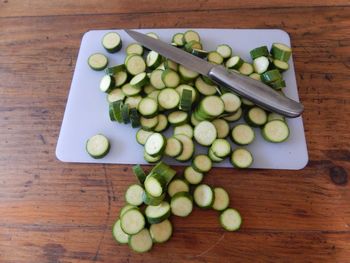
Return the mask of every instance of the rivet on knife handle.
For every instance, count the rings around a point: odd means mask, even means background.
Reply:
[[[280,114],[292,118],[300,116],[303,111],[303,105],[280,94],[279,93],[263,83],[248,77],[239,74],[234,72],[227,71],[224,67],[220,66],[215,66],[209,71],[208,76],[219,85],[226,87],[230,89],[234,92],[250,100],[259,106],[266,109]]]

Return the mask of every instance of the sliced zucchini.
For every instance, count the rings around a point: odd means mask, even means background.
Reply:
[[[232,153],[231,158],[230,160],[233,166],[239,168],[248,168],[253,162],[253,157],[251,153],[247,150],[242,148],[236,148]]]
[[[239,229],[241,225],[242,221],[241,217],[238,211],[234,209],[230,208],[229,208],[225,210],[220,214],[220,222],[223,228],[228,231],[235,231]]]
[[[194,40],[195,41],[200,42],[200,37],[198,33],[196,31],[192,30],[190,30],[186,31],[183,35],[183,42],[186,43],[187,43]]]
[[[274,61],[273,59],[273,63],[275,67],[279,70],[283,72],[284,71],[288,70],[289,68],[289,64],[287,62],[280,60],[275,59]]]
[[[193,80],[199,76],[199,73],[198,73],[187,68],[181,65],[179,65],[178,70],[181,77],[184,81],[189,81]]]
[[[211,122],[213,123],[216,129],[217,133],[217,138],[224,138],[228,136],[230,129],[229,125],[227,121],[223,119],[215,119],[215,120]]]
[[[170,215],[170,206],[168,202],[164,201],[159,204],[160,205],[152,206],[150,205],[146,207],[145,211],[145,215],[147,219],[148,223],[153,224],[157,224],[163,221],[169,217]]]
[[[271,53],[274,58],[275,59],[282,60],[280,61],[288,62],[289,59],[292,53],[292,52],[291,48],[284,44],[280,43],[273,43],[271,49]]]
[[[176,174],[176,171],[169,166],[163,162],[160,162],[156,165],[155,165],[151,171],[153,173],[159,174],[159,175],[163,177],[163,178],[166,182],[167,186]]]
[[[262,47],[258,47],[250,51],[250,54],[253,60],[257,58],[262,57],[262,56],[267,57],[269,56],[269,52],[267,46],[260,46]]]
[[[254,71],[259,74],[266,72],[269,67],[270,63],[268,58],[264,56],[262,56],[255,59],[254,59],[253,63]]]
[[[171,69],[167,69],[163,71],[161,76],[162,80],[166,87],[171,88],[176,88],[180,83],[180,78],[177,72]]]
[[[128,104],[123,104],[121,108],[121,113],[122,121],[124,124],[128,124],[130,121],[130,109]]]
[[[198,206],[202,208],[210,208],[214,202],[214,193],[213,189],[209,186],[205,184],[199,184],[195,189],[193,194],[194,198],[194,201],[197,205]]]
[[[272,112],[268,114],[268,119],[267,121],[269,122],[273,120],[278,120],[285,121],[285,117],[279,114]]]
[[[211,117],[217,117],[221,115],[224,111],[224,109],[225,109],[223,100],[220,97],[216,96],[206,96],[200,103],[199,108],[202,113]]]
[[[145,161],[147,161],[149,163],[155,163],[161,160],[162,159],[162,155],[154,156],[152,156],[148,154],[144,151],[144,157]]]
[[[114,238],[118,243],[122,244],[126,244],[128,243],[129,235],[124,232],[121,228],[120,224],[120,220],[118,219],[114,224],[112,229],[112,233]]]
[[[231,152],[231,146],[229,142],[225,139],[216,139],[211,146],[210,149],[215,156],[222,159],[227,157]]]
[[[122,91],[121,89],[117,88],[115,89],[112,90],[112,91],[108,93],[107,98],[108,102],[110,103],[118,101],[123,101],[125,97],[125,95]]]
[[[122,47],[122,42],[121,38],[119,34],[115,32],[110,32],[106,34],[105,34],[102,39],[102,44],[105,49],[110,53],[115,53],[121,49]]]
[[[132,167],[133,172],[138,179],[141,184],[143,184],[146,178],[146,175],[142,168],[139,164],[136,165]],[[143,194],[142,195],[143,197]]]
[[[173,136],[182,142],[183,148],[182,153],[178,156],[176,158],[177,161],[183,162],[188,161],[192,156],[194,152],[194,144],[191,138],[187,137],[187,136],[182,134],[178,134],[178,135]]]
[[[185,181],[181,179],[174,179],[176,180],[172,180],[168,186],[168,193],[170,197],[173,197],[176,193],[183,192],[189,192],[190,189],[188,183]]]
[[[261,75],[261,79],[263,82],[268,84],[282,79],[282,76],[279,70],[277,69],[273,69],[265,72]]]
[[[126,204],[120,211],[120,217],[122,217],[125,213],[126,212],[131,209],[139,209],[137,208],[139,207],[128,204]]]
[[[244,62],[239,69],[238,69],[241,74],[248,76],[254,72],[254,69],[252,65],[246,62]]]
[[[127,96],[133,96],[138,95],[141,91],[141,89],[133,86],[129,83],[124,84],[121,88],[123,93]]]
[[[183,146],[181,142],[181,141],[174,137],[171,137],[167,139],[167,142],[165,150],[165,154],[168,156],[175,158],[181,154],[183,150]]]
[[[211,122],[207,121],[201,121],[194,129],[194,137],[196,141],[200,144],[204,146],[210,146],[214,141],[217,137],[217,132],[215,127]]]
[[[156,101],[154,99],[147,97],[141,100],[138,106],[138,110],[142,116],[149,117],[149,118],[154,117],[157,113],[158,109],[158,105]]]
[[[245,124],[239,124],[232,129],[231,133],[231,137],[234,143],[238,145],[247,145],[253,142],[255,138],[255,133],[254,131],[249,125]]]
[[[211,148],[209,148],[208,155],[209,158],[214,162],[221,162],[225,159],[223,158],[217,157],[214,153]]]
[[[130,85],[136,88],[140,89],[148,83],[148,77],[146,73],[147,72],[141,72],[133,77],[130,81]]]
[[[102,92],[104,92],[108,93],[114,89],[115,85],[115,78],[113,76],[109,75],[104,75],[106,76],[103,76],[100,82],[100,83],[99,87]]]
[[[210,85],[205,82],[202,77],[198,77],[195,82],[195,86],[199,92],[200,93],[206,96],[212,95],[216,94],[218,86],[216,85]]]
[[[150,227],[150,233],[154,243],[163,243],[169,240],[172,235],[172,226],[171,222],[167,219],[157,224],[152,224]]]
[[[215,189],[214,187],[214,194],[215,198],[214,202],[212,206],[214,210],[221,211],[225,210],[229,205],[230,202],[228,192],[227,194],[226,190],[220,187],[216,187]]]
[[[139,253],[143,253],[148,251],[152,249],[153,243],[152,238],[150,234],[148,229],[144,228],[138,233],[130,236],[129,239],[128,244],[130,248],[134,251]]]
[[[206,155],[201,154],[194,157],[192,162],[192,166],[196,171],[201,173],[205,173],[210,171],[212,167],[212,162],[210,158]]]
[[[187,89],[183,89],[181,95],[180,99],[179,108],[180,109],[184,111],[190,111],[192,107],[192,90]]]
[[[199,184],[203,179],[204,174],[195,170],[194,169],[191,165],[184,170],[184,176],[187,182],[194,185],[197,184]]]
[[[232,93],[226,93],[220,96],[222,97],[219,97],[223,100],[224,104],[224,108],[225,112],[232,113],[236,112],[241,106],[241,102],[240,98],[236,95]]]
[[[138,206],[142,204],[143,202],[143,196],[144,190],[141,186],[137,184],[132,184],[134,185],[129,186],[127,190],[126,189],[125,198],[127,203],[131,205]]]
[[[150,76],[150,82],[153,87],[157,89],[161,89],[165,88],[165,85],[162,79],[162,75],[164,71],[165,70],[157,69],[153,71]]]
[[[148,68],[152,69],[156,69],[162,62],[162,56],[156,52],[154,51],[150,51],[147,56],[146,59],[146,64]]]
[[[216,51],[217,52],[225,59],[227,59],[231,57],[232,53],[232,49],[229,45],[225,44],[220,44],[222,45],[217,46]]]
[[[214,51],[210,52],[209,51],[207,58],[208,62],[215,64],[222,64],[224,60],[224,59],[218,52]]]
[[[150,155],[153,156],[158,156],[162,154],[165,148],[166,144],[166,140],[164,136],[162,134],[158,133],[152,133],[148,138],[145,144],[145,152]],[[150,193],[153,195],[151,192]]]
[[[202,48],[202,46],[200,42],[193,40],[185,44],[184,49],[186,51],[190,53],[192,53],[194,49],[201,50]]]
[[[125,101],[125,104],[128,104],[130,108],[134,108],[137,109],[139,104],[142,99],[142,97],[140,96],[130,96],[132,97],[127,97]]]
[[[108,58],[104,55],[100,53],[96,53],[91,55],[90,55],[88,59],[88,64],[92,70],[100,71],[106,68],[108,64]]]
[[[193,48],[191,54],[204,59],[205,58],[208,56],[209,52],[206,51],[202,49]]]
[[[128,56],[125,62],[126,68],[128,72],[132,75],[136,75],[145,71],[146,69],[146,64],[142,56],[135,54],[130,54],[132,55]]]
[[[168,121],[166,115],[162,114],[160,114],[156,117],[158,117],[158,123],[156,127],[155,125],[154,131],[157,132],[161,132],[165,130],[168,126]]]
[[[171,204],[170,202],[171,210],[172,214],[182,217],[186,217],[192,212],[193,208],[193,200],[191,195],[187,192],[177,192],[171,199]]]
[[[194,132],[192,126],[188,124],[182,124],[184,125],[176,126],[174,129],[174,135],[181,134],[183,134],[189,137],[189,138],[193,138]]]
[[[166,59],[164,62],[164,69],[171,69],[177,72],[178,70],[178,64],[175,62],[169,59]]]
[[[194,112],[191,114],[191,123],[193,126],[197,126],[201,121],[197,119]]]
[[[114,79],[115,77],[115,86],[118,87],[119,87],[125,84],[128,78],[128,75],[126,71],[121,71],[119,72],[118,72],[114,74],[113,75]]]
[[[180,102],[180,97],[178,93],[175,89],[171,88],[164,88],[166,89],[162,89],[158,95],[158,102],[161,107],[167,110],[177,108]]]
[[[250,109],[249,109],[245,117],[248,124],[252,126],[257,127],[264,125],[267,121],[267,114],[264,110],[256,106]]]
[[[152,173],[147,176],[145,181],[144,183],[145,189],[151,196],[156,197],[160,197],[164,193],[166,189],[165,188],[167,184],[166,180],[159,174],[155,173]]]
[[[133,43],[129,45],[128,45],[126,49],[126,54],[129,55],[134,54],[142,56],[144,51],[143,47],[139,44],[137,43]]]
[[[126,234],[133,235],[139,232],[144,228],[145,224],[145,219],[143,215],[138,209],[133,208],[126,211],[121,218],[121,227],[122,229]]]
[[[155,197],[151,195],[145,191],[143,196],[143,200],[146,205],[150,205],[155,206],[160,204],[164,199],[166,195],[166,193],[164,193],[159,197]]]
[[[188,119],[188,114],[187,112],[179,111],[174,111],[168,115],[168,119],[169,123],[170,123],[175,126],[183,125],[183,124],[187,123]]]
[[[280,79],[281,80],[277,80],[268,84],[271,87],[276,90],[280,90],[285,87],[286,87],[286,82],[284,80]]]
[[[153,132],[154,131],[148,131],[141,129],[139,129],[136,134],[136,140],[139,144],[144,145],[145,145],[146,142],[148,138]]]
[[[122,72],[124,71],[125,73],[126,68],[125,70],[125,65],[123,64],[119,64],[121,65],[112,66],[114,67],[109,67],[105,69],[105,73],[109,75],[113,75],[117,73]]]
[[[154,130],[157,126],[159,122],[159,119],[157,114],[156,116],[155,116],[151,118],[146,118],[141,116],[140,118],[140,122],[142,129],[146,130],[147,131],[154,131]]]
[[[175,89],[179,94],[181,98],[183,93],[186,89],[187,90],[191,91],[192,97],[191,95],[191,99],[192,103],[194,103],[198,96],[197,97],[197,93],[196,89],[189,85],[185,84],[182,84],[180,85]]]
[[[239,120],[241,118],[242,114],[243,113],[242,108],[239,108],[236,112],[230,115],[226,116],[223,117],[223,119],[227,120],[225,121],[233,122]]]
[[[289,135],[289,128],[286,122],[281,120],[276,119],[271,121],[270,121],[265,124],[262,130],[262,134],[264,138],[265,139],[270,142],[279,143],[284,141],[288,139]]]
[[[175,43],[178,47],[182,47],[185,43],[184,44],[183,33],[176,33],[172,38],[172,43]]]
[[[249,77],[258,81],[261,81],[261,76],[260,75],[256,73],[253,73],[249,75]]]
[[[131,108],[130,107],[129,104],[125,104],[131,109],[129,111],[129,116],[132,128],[136,128],[140,126],[140,116],[136,108]]]
[[[101,134],[97,134],[88,139],[86,143],[86,150],[89,155],[93,158],[95,159],[99,159],[105,157],[108,153],[110,149],[110,145],[109,141],[107,137]]]
[[[229,69],[235,69],[237,70],[243,65],[244,61],[238,56],[234,56],[230,58],[226,61],[225,66]]]

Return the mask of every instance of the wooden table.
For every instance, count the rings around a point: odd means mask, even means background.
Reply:
[[[136,1],[58,1],[1,0],[0,5],[0,241],[0,262],[225,262],[350,262],[350,189],[348,181],[350,166],[350,2],[345,0],[279,1],[275,0],[219,1]],[[170,242],[155,246],[151,252],[143,255],[132,253],[128,247],[117,245],[112,238],[111,227],[124,203],[123,192],[135,180],[129,165],[98,165],[61,163],[55,157],[55,148],[81,38],[85,31],[92,29],[123,28],[149,28],[153,27],[278,28],[288,31],[291,36],[300,97],[306,108],[303,116],[310,158],[308,166],[300,171],[289,171],[213,169],[205,180],[216,185],[224,185],[230,194],[232,203],[242,214],[244,221],[242,229],[235,233],[227,233],[219,226],[216,212],[196,210],[186,219],[174,218],[175,232]]]

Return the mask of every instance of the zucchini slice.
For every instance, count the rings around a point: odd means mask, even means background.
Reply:
[[[120,223],[121,221],[118,219],[114,224],[112,228],[112,233],[114,238],[118,243],[122,244],[126,244],[128,243],[129,235],[124,232],[121,228]]]
[[[198,155],[194,157],[192,162],[192,166],[196,171],[201,173],[205,173],[210,171],[212,167],[212,162],[210,158],[206,155],[205,155],[201,154],[203,155]]]
[[[171,137],[167,139],[167,142],[165,150],[165,154],[168,156],[175,158],[177,157],[181,154],[183,150],[183,146],[181,141],[174,137]]]
[[[211,122],[213,123],[216,129],[217,133],[217,138],[221,138],[219,139],[225,138],[227,137],[230,131],[230,127],[227,121],[223,119],[215,119],[215,120]]]
[[[162,201],[159,205],[153,206],[150,205],[146,207],[145,212],[145,213],[148,223],[153,224],[157,224],[163,221],[169,217],[170,215],[170,206],[168,202],[164,201]]]
[[[213,189],[209,186],[205,184],[200,184],[195,188],[193,196],[194,196],[194,200],[197,205],[198,206],[202,208],[210,208],[214,202],[214,194]]]
[[[215,199],[212,207],[213,207],[214,210],[221,211],[225,210],[229,205],[230,202],[228,193],[224,189],[220,187],[216,187],[215,189],[214,187],[214,193]]]
[[[270,142],[277,143],[283,142],[284,141],[288,139],[289,135],[289,128],[286,122],[281,120],[276,119],[266,123],[262,130],[262,134],[264,138],[265,139]]]
[[[105,49],[110,53],[115,53],[121,49],[122,47],[122,42],[121,38],[119,34],[115,32],[110,32],[106,34],[105,34],[102,39],[102,44]]]
[[[182,143],[183,147],[183,149],[180,155],[176,157],[176,160],[182,162],[188,161],[188,160],[192,158],[194,151],[194,144],[191,138],[187,137],[188,136],[181,134],[180,134],[173,136],[176,138]]]
[[[230,160],[233,166],[239,168],[246,168],[250,167],[253,162],[253,157],[251,153],[246,149],[240,148],[236,148],[232,153],[231,158]]]
[[[174,179],[176,180],[172,180],[168,186],[168,193],[170,197],[173,197],[176,193],[183,192],[189,192],[190,189],[188,184],[185,180],[179,179]]]
[[[230,208],[229,208],[225,210],[220,214],[220,222],[223,228],[228,231],[235,231],[239,229],[241,225],[242,221],[241,217],[238,211],[234,209]]]
[[[238,145],[247,145],[253,142],[255,138],[255,133],[253,129],[248,125],[244,124],[239,124],[232,129],[231,133],[231,137],[234,143]]]
[[[132,235],[129,237],[128,244],[131,249],[136,252],[143,253],[148,251],[152,248],[153,244],[153,242],[150,233],[148,229],[142,229],[139,233]]]
[[[171,222],[167,219],[157,224],[152,224],[150,227],[150,233],[154,243],[163,243],[169,240],[172,235],[172,226]]]
[[[88,59],[88,64],[92,70],[100,71],[106,68],[108,64],[108,58],[104,55],[100,53],[96,53],[91,55],[90,55]]]
[[[122,229],[126,234],[133,235],[139,232],[144,228],[145,224],[145,219],[143,215],[138,209],[133,208],[128,210],[122,215],[121,220],[121,227]]]
[[[97,159],[103,158],[103,157],[107,155],[110,149],[110,145],[109,141],[107,137],[101,134],[97,134],[88,139],[86,143],[86,150],[87,152],[92,158]]]
[[[199,172],[195,170],[194,170],[192,166],[190,166],[186,168],[184,172],[184,176],[187,182],[194,185],[197,184],[199,184],[203,179],[203,173]]]
[[[211,122],[207,121],[201,121],[194,129],[194,137],[196,141],[200,144],[204,146],[210,146],[214,141],[217,137],[217,132],[215,127]]]
[[[125,198],[127,203],[134,206],[138,206],[142,204],[143,202],[143,196],[144,190],[141,186],[137,184],[132,184],[134,185],[129,186],[125,194]]]
[[[156,157],[154,156],[158,156],[162,154],[165,148],[166,144],[166,140],[164,136],[162,134],[158,133],[153,133],[148,137],[146,142],[144,146],[145,146],[145,152],[151,156]]]
[[[171,199],[171,204],[170,202],[171,210],[172,214],[173,214],[180,217],[186,217],[192,212],[193,208],[193,200],[191,195],[187,192],[177,192]]]

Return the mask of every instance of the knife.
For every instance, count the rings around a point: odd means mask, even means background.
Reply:
[[[267,110],[278,113],[284,116],[294,118],[300,116],[303,111],[303,105],[300,103],[284,96],[263,83],[246,76],[234,72],[230,72],[220,65],[215,65],[182,50],[176,47],[170,45],[164,42],[133,30],[123,30],[132,38],[146,47],[180,64],[189,69],[208,77],[220,86],[223,86],[245,98],[253,102],[257,105]]]

